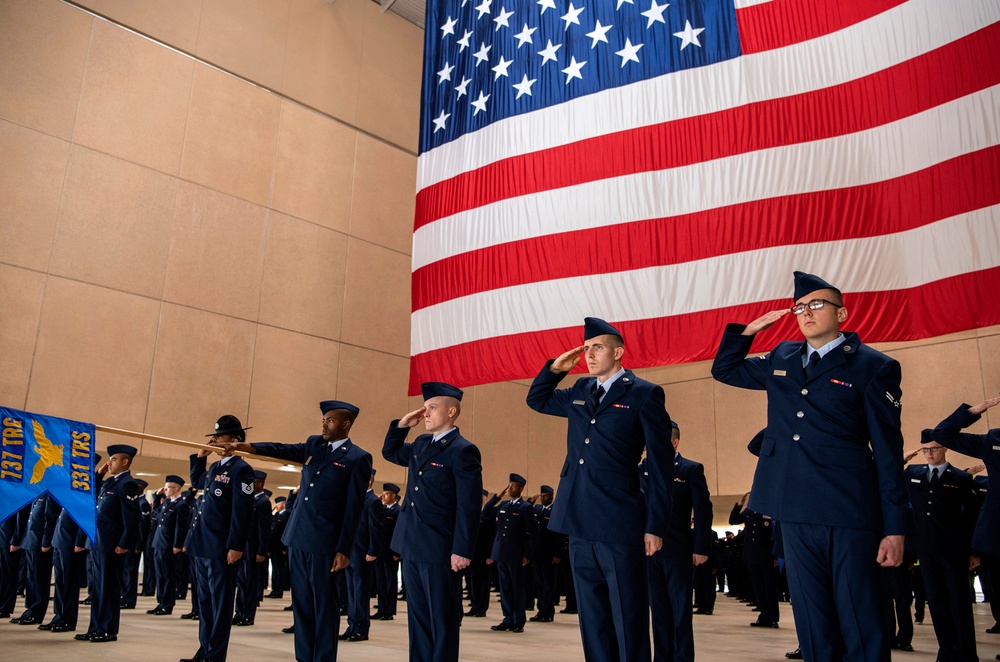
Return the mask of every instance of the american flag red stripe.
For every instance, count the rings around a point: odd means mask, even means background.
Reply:
[[[566,102],[566,116],[556,107],[508,118],[420,155],[414,241],[411,394],[427,379],[444,379],[460,386],[532,377],[545,360],[578,343],[582,317],[591,313],[614,322],[626,335],[628,368],[711,359],[724,323],[749,319],[789,303],[791,269],[808,269],[840,284],[848,295],[852,329],[869,342],[915,339],[1000,323],[1000,306],[979,295],[1000,285],[1000,59],[1000,8],[988,1],[958,0],[954,3],[845,0],[839,3],[737,2],[742,57]],[[640,87],[653,111],[632,109]],[[793,324],[768,336],[794,335]],[[914,315],[925,307],[941,314]]]

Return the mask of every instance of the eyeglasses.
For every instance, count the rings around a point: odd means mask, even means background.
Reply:
[[[919,449],[924,453],[928,453],[944,449],[944,447],[940,446],[936,447],[926,447]]]
[[[827,304],[838,308],[842,308],[842,306],[830,301],[823,299],[817,299],[804,303],[800,303],[793,306],[790,310],[796,315],[800,315],[804,313],[807,308],[812,311],[821,310]]]

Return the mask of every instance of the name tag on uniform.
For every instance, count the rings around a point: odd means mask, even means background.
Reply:
[[[911,479],[911,483],[915,483],[920,484],[922,481],[919,479]]]
[[[782,369],[776,369],[772,372],[774,376],[785,376],[787,375],[787,371]]]
[[[587,403],[583,400],[575,400],[571,403],[574,405],[584,405]]]
[[[991,448],[996,451],[1000,451],[1000,446],[996,445],[995,445]]]

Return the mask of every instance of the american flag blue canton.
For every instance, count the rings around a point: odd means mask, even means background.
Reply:
[[[448,0],[443,2],[428,1],[427,6],[421,116],[420,153],[424,152],[507,117],[527,113],[610,88],[623,86],[680,70],[708,65],[741,55],[735,10],[732,0]]]

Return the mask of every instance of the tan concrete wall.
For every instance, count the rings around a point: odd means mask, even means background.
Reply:
[[[251,439],[301,440],[318,429],[317,401],[336,396],[363,407],[353,438],[375,454],[380,478],[404,482],[404,472],[380,459],[378,451],[388,420],[420,405],[406,394],[409,347],[409,256],[413,214],[422,32],[366,0],[89,0],[80,3],[112,22],[56,0],[0,0],[0,335],[0,404],[163,435],[197,439],[226,411],[254,426]],[[708,362],[636,371],[665,387],[669,412],[683,426],[683,453],[704,463],[713,495],[737,495],[749,489],[754,464],[745,443],[765,422],[765,395],[726,387],[711,380]],[[526,409],[527,381],[468,388],[460,426],[483,450],[486,486],[499,490],[512,470],[528,476],[530,494],[545,482],[556,486],[565,451],[565,423]],[[962,401],[974,402],[1000,389],[1000,326],[921,342],[883,346],[904,365],[904,433],[912,446],[921,428],[933,425]],[[143,457],[183,458],[185,450],[146,442]]]

